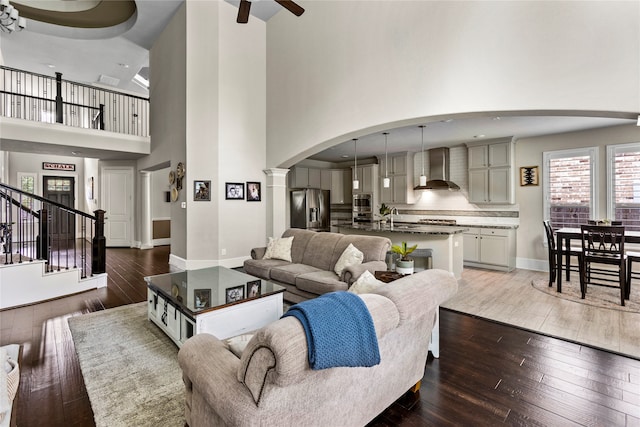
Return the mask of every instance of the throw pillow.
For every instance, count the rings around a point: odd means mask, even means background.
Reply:
[[[367,270],[353,283],[353,285],[347,290],[352,293],[359,294],[370,293],[376,289],[380,286],[384,285],[385,283],[375,278],[375,276]]]
[[[239,358],[241,359],[242,353],[253,336],[253,334],[245,334],[230,338],[226,340],[227,345],[230,351]]]
[[[267,246],[263,259],[281,259],[287,261],[292,262],[291,253],[291,248],[294,236],[284,238],[274,238],[270,237]]]
[[[345,249],[336,263],[334,269],[335,273],[340,277],[345,267],[362,264],[364,256],[365,255],[352,244],[350,243],[348,247]]]

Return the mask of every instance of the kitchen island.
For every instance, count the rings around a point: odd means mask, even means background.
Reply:
[[[432,256],[433,268],[441,269],[453,272],[456,278],[460,280],[463,267],[463,233],[469,229],[468,227],[456,226],[427,225],[411,223],[401,223],[381,225],[374,223],[373,225],[349,224],[339,226],[339,232],[343,234],[380,235],[389,238],[394,245],[404,242],[411,246],[417,244],[419,249],[432,249]]]

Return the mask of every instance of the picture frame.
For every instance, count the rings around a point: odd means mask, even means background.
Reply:
[[[210,187],[211,189],[211,180],[194,180],[194,201],[211,201]]]
[[[227,182],[225,185],[225,200],[244,200],[244,183],[240,183]]]
[[[239,301],[245,298],[245,285],[240,285],[238,286],[232,287],[225,289],[225,303],[230,303]]]
[[[250,281],[246,283],[246,292],[247,298],[251,298],[258,297],[262,295],[262,281],[260,279],[256,280]]]
[[[249,202],[255,201],[257,202],[261,201],[261,183],[259,182],[246,182],[247,191],[247,195],[246,200]]]
[[[200,309],[209,308],[211,305],[211,289],[194,289],[194,305],[195,309]]]
[[[526,166],[520,168],[520,186],[535,186],[539,185],[539,177],[538,166]]]

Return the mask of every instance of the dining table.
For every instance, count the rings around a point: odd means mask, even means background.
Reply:
[[[557,292],[562,292],[562,280],[563,262],[562,264],[563,255],[565,255],[565,259],[569,260],[568,253],[571,246],[571,240],[577,240],[581,241],[582,237],[581,228],[571,227],[556,229],[555,233],[558,244],[558,248],[564,248],[564,251],[560,250],[557,251],[557,259],[558,273],[556,276],[557,288]],[[625,230],[624,237],[625,243],[640,244],[640,231],[629,230]],[[568,264],[566,267],[569,268]]]

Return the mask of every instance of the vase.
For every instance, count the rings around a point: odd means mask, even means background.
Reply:
[[[404,275],[413,274],[414,270],[414,260],[396,260],[395,264],[395,268],[396,272],[397,272]]]

